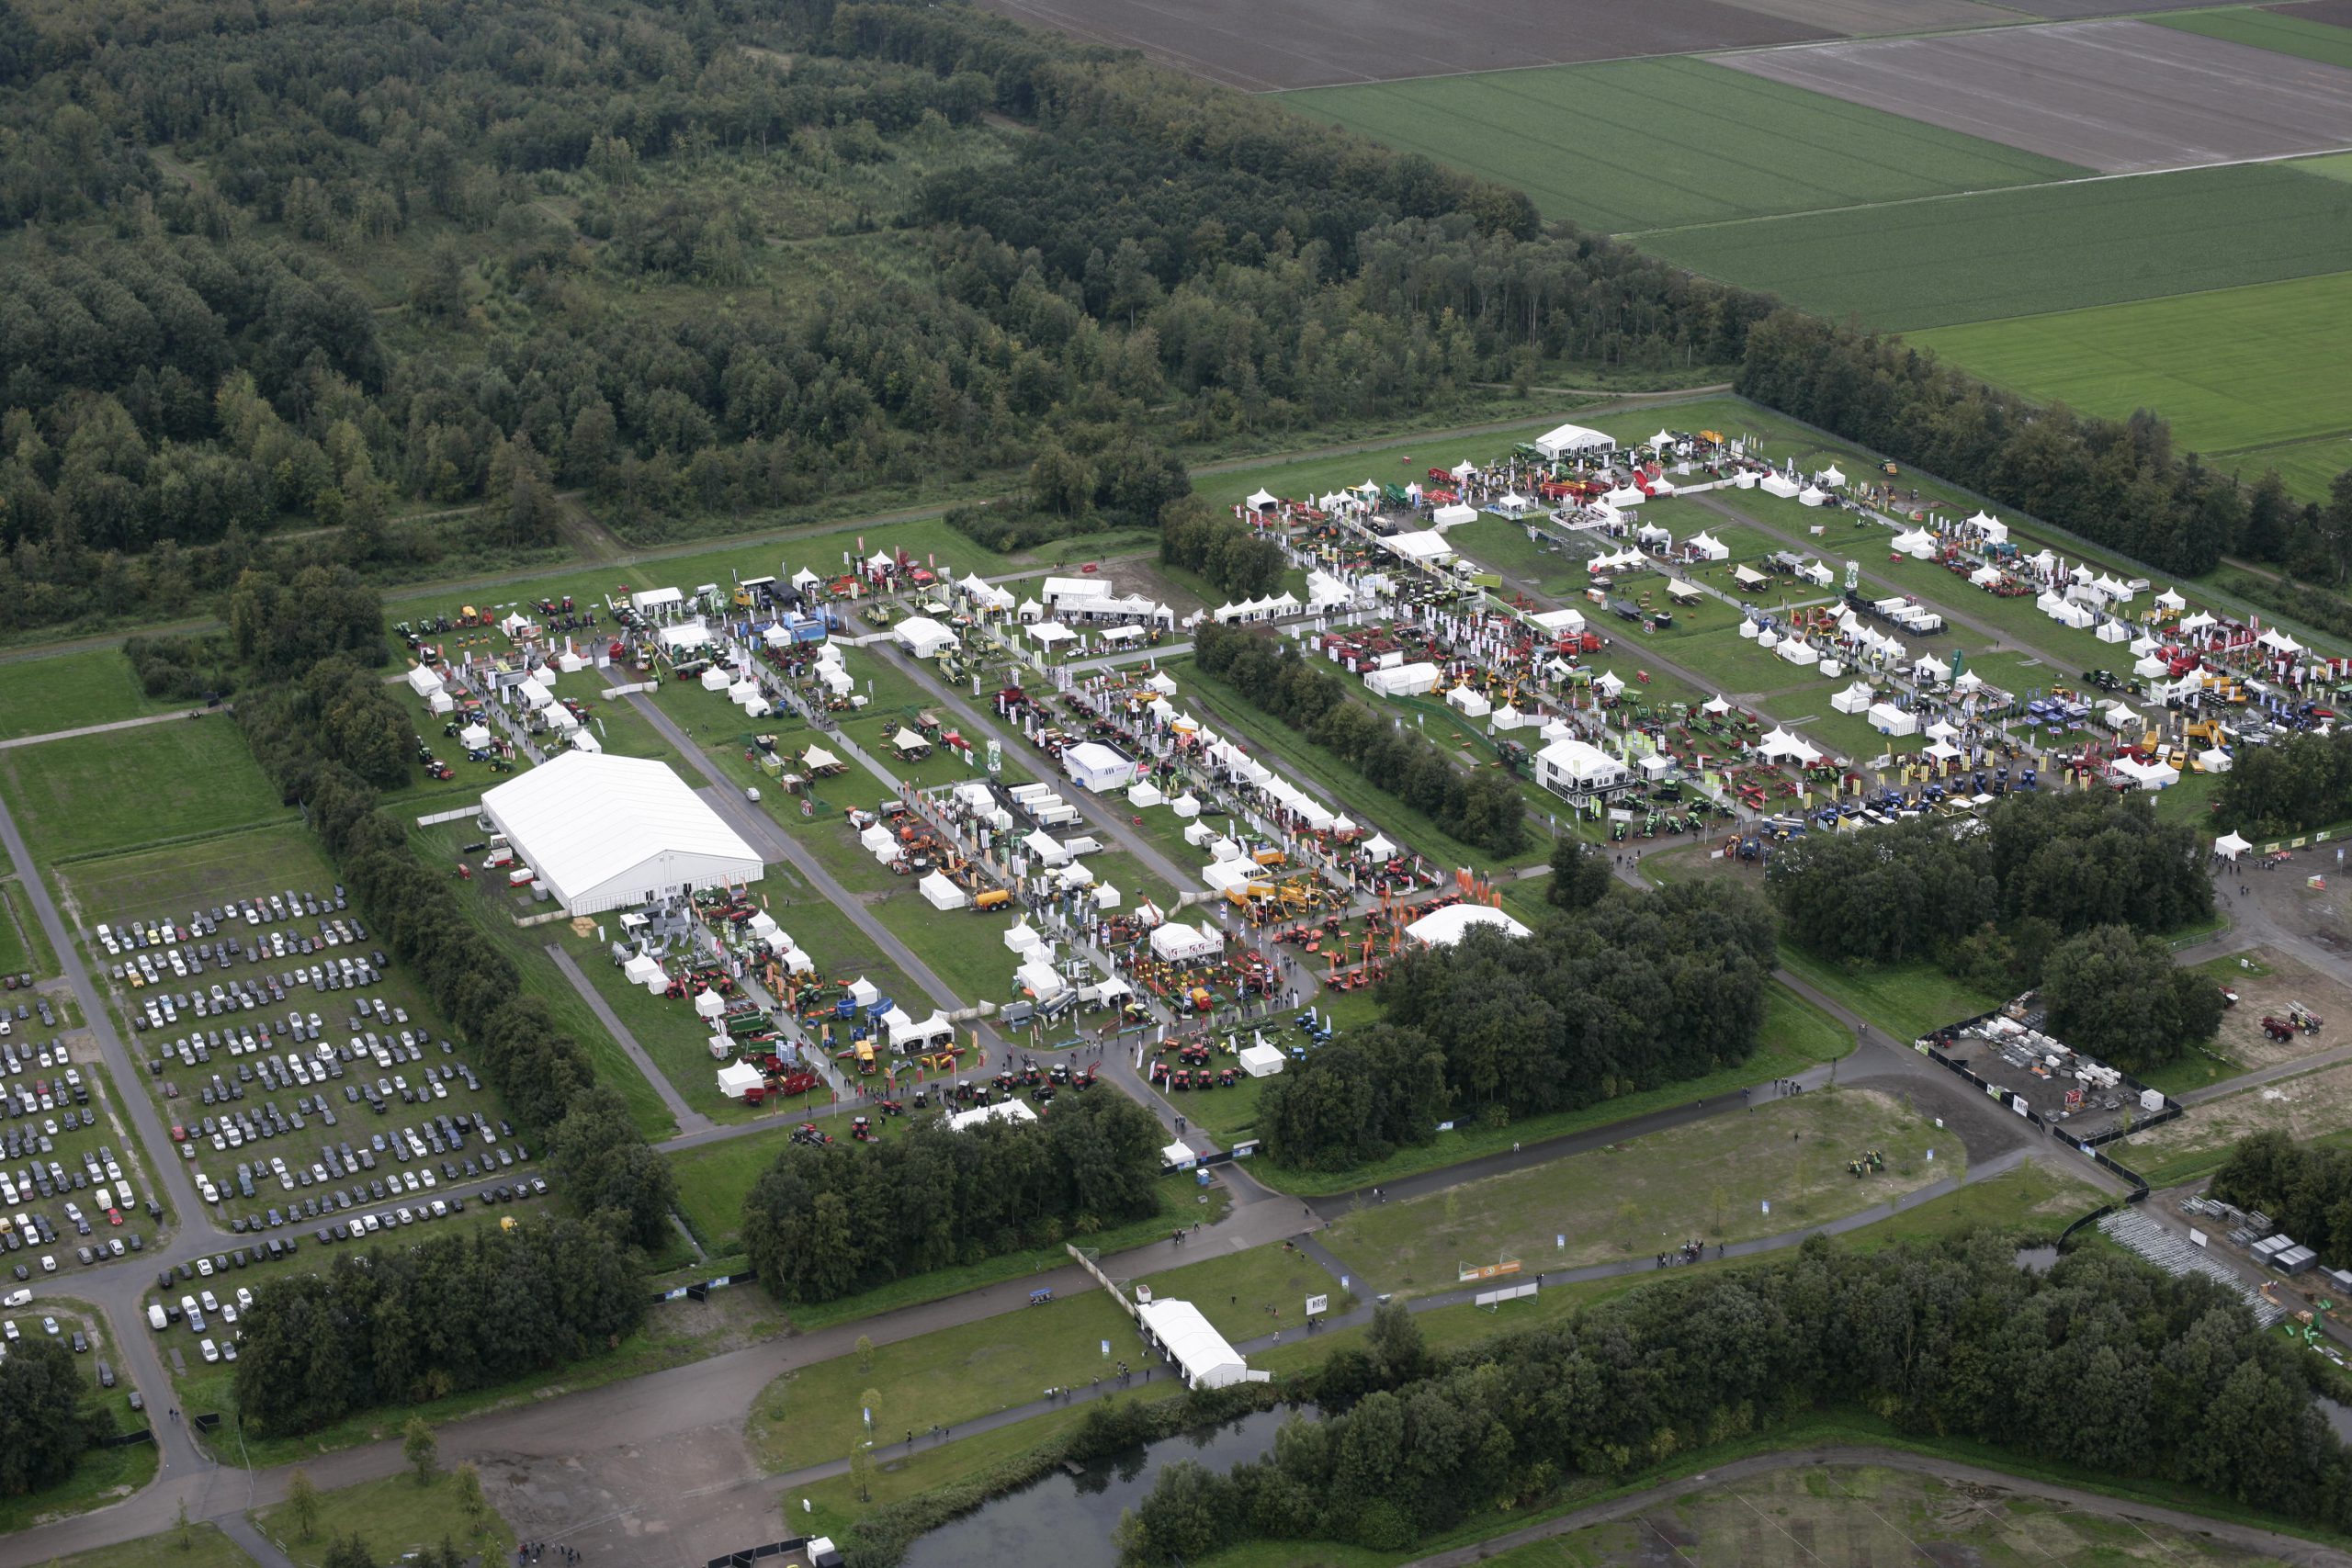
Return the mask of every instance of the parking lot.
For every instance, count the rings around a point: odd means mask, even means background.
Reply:
[[[81,1061],[70,1060],[65,1046],[0,1042],[0,1261],[19,1282],[143,1252],[165,1215],[156,1186],[139,1158],[133,1139],[109,1102],[110,1086],[93,1052]]]

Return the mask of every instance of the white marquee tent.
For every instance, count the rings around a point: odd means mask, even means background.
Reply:
[[[663,761],[570,750],[483,794],[481,809],[571,915],[583,915],[686,892],[762,878],[761,856]]]

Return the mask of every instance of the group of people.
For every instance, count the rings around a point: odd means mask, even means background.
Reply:
[[[527,1541],[517,1545],[516,1561],[519,1568],[523,1565],[540,1562],[548,1543],[537,1541]],[[583,1561],[582,1554],[568,1545],[558,1545],[554,1548],[560,1552],[560,1562],[574,1563]]]

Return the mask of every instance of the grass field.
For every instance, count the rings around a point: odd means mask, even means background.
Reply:
[[[2335,477],[2352,468],[2352,435],[2338,434],[2280,446],[2262,446],[2213,458],[2214,465],[2228,468],[2249,479],[2269,469],[2277,470],[2292,493],[2302,498],[2324,500]]]
[[[485,1549],[481,1560],[488,1563],[513,1551],[514,1533],[494,1509],[486,1507],[479,1523],[467,1521],[458,1510],[453,1476],[445,1470],[422,1485],[412,1472],[319,1494],[319,1517],[311,1538],[303,1540],[287,1505],[254,1511],[253,1520],[302,1568],[317,1568],[334,1538],[356,1533],[367,1541],[375,1561],[397,1562],[419,1549],[435,1546],[446,1537],[465,1548]]]
[[[0,752],[0,790],[38,856],[47,863],[288,818],[233,724],[222,716],[76,738]]]
[[[2263,49],[2352,70],[2352,29],[2257,7],[2248,7],[2146,18],[2165,27]]]
[[[30,973],[40,979],[57,974],[57,963],[50,943],[21,886],[12,879],[0,883],[0,973]]]
[[[2172,421],[2177,445],[2212,456],[2242,447],[2328,438],[2352,467],[2352,381],[2335,372],[2352,358],[2352,271],[2312,277],[2047,315],[1947,327],[1917,334],[1915,341],[1976,375],[2037,398],[2062,400],[2083,412],[2120,419],[2146,407]],[[2253,475],[2267,465],[2263,452],[2215,461]]]
[[[1312,1258],[1279,1244],[1268,1244],[1195,1264],[1189,1264],[1142,1279],[1157,1298],[1191,1301],[1220,1333],[1235,1343],[1305,1323],[1305,1299],[1312,1294],[1329,1295],[1329,1311],[1335,1315],[1350,1310],[1357,1299]]]
[[[2335,273],[2343,268],[2343,232],[2352,218],[2352,183],[2318,181],[2286,165],[2238,165],[2001,191],[1827,213],[1798,220],[1765,220],[1663,231],[1642,237],[1643,248],[1713,276],[1775,293],[1791,303],[1834,318],[1854,313],[1873,326],[1904,332]]]
[[[0,663],[0,739],[12,739],[135,717],[175,706],[148,698],[119,647],[107,647]]]
[[[175,1532],[168,1531],[52,1561],[48,1568],[254,1568],[253,1559],[216,1527],[207,1522],[191,1524],[185,1550]]]
[[[2072,177],[2086,172],[2065,164],[1815,93],[1734,73],[1700,59],[1674,58],[1447,76],[1292,93],[1283,100],[1299,112],[1354,129],[1399,150],[1418,152],[1524,189],[1546,217],[1567,218],[1589,228],[1623,231],[1803,211]]]
[[[1046,1387],[1085,1383],[1098,1374],[1110,1374],[1120,1359],[1137,1368],[1150,1363],[1134,1324],[1106,1294],[1091,1290],[1025,1310],[1016,1325],[985,1319],[816,1364],[786,1374],[761,1392],[747,1421],[746,1433],[757,1460],[769,1470],[791,1469],[845,1457],[868,1432],[861,1413],[872,1408],[871,1434],[885,1445],[901,1444],[906,1431],[924,1432],[934,1424],[949,1426],[1040,1398]],[[869,1405],[861,1396],[870,1390],[881,1395]]]
[[[1855,974],[1782,942],[1781,961],[1792,973],[1903,1041],[1915,1039],[1948,1023],[1981,1014],[1994,1005],[1995,999],[1973,991],[1928,964],[1870,966]]]
[[[1325,1240],[1334,1254],[1361,1263],[1382,1288],[1416,1295],[1455,1286],[1457,1264],[1492,1262],[1501,1254],[1523,1259],[1529,1270],[1618,1259],[1678,1247],[1690,1236],[1730,1243],[1816,1224],[1965,1170],[1962,1145],[1883,1094],[1846,1089],[1767,1101],[1730,1122],[1692,1124],[1423,1199],[1364,1208],[1334,1224]],[[1886,1155],[1887,1170],[1857,1181],[1845,1167],[1862,1151],[1875,1148]]]

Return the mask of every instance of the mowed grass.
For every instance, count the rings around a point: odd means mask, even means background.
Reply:
[[[1977,376],[2036,398],[2061,400],[2082,412],[2120,419],[2144,407],[2172,421],[2177,446],[2207,453],[2352,432],[2352,378],[2339,373],[2352,359],[2352,271],[2318,276],[2046,315],[1946,327],[1917,334],[1912,340]],[[2244,466],[2258,473],[2264,455],[2251,452]]]
[[[317,1568],[335,1538],[356,1534],[367,1541],[376,1562],[397,1562],[417,1550],[437,1546],[445,1537],[463,1548],[482,1550],[485,1563],[514,1551],[514,1532],[492,1507],[486,1507],[478,1521],[466,1519],[458,1509],[454,1475],[445,1469],[422,1484],[412,1472],[319,1494],[319,1518],[311,1539],[303,1540],[288,1504],[253,1512],[252,1520],[301,1568]]]
[[[2261,8],[2248,7],[2145,18],[2163,26],[2219,39],[2248,45],[2352,70],[2352,29]]]
[[[2352,220],[2352,182],[2313,180],[2288,165],[2220,167],[2001,191],[1827,213],[1802,220],[1769,219],[1660,231],[1643,237],[1644,249],[1718,278],[1774,293],[1791,304],[1833,317],[1855,314],[1872,326],[1904,332],[2283,280],[2340,271],[2344,265],[2344,235]]]
[[[1525,190],[1545,215],[1613,231],[1684,225],[2068,178],[2086,172],[2066,164],[1795,87],[1745,76],[1701,59],[1674,58],[1484,73],[1319,89],[1285,96],[1290,107]]]
[[[1227,1340],[1238,1344],[1306,1323],[1305,1302],[1309,1295],[1327,1295],[1329,1312],[1335,1316],[1350,1311],[1357,1298],[1306,1252],[1275,1242],[1151,1275],[1142,1280],[1158,1299],[1191,1301]]]
[[[2352,468],[2352,434],[2341,433],[2282,446],[2263,446],[2212,458],[2214,465],[2233,470],[2250,479],[2267,470],[2276,470],[2293,495],[2301,499],[2325,501],[2335,477]]]
[[[0,739],[13,739],[142,716],[176,705],[159,703],[146,695],[120,649],[112,646],[51,656],[0,661]]]
[[[1678,1247],[1690,1237],[1726,1243],[1781,1234],[1837,1218],[1965,1170],[1964,1149],[1893,1098],[1871,1091],[1843,1089],[1759,1102],[1747,1114],[1704,1121],[1420,1199],[1363,1207],[1334,1224],[1324,1239],[1332,1252],[1366,1269],[1383,1289],[1416,1295],[1454,1287],[1459,1266],[1517,1257],[1528,1271],[1622,1259]],[[1870,1148],[1885,1156],[1886,1170],[1857,1179],[1846,1166]]]
[[[66,739],[0,752],[0,790],[38,856],[48,863],[288,818],[234,725],[226,717],[215,716]]]
[[[184,1550],[177,1531],[167,1531],[51,1561],[50,1568],[253,1568],[253,1559],[214,1525],[200,1522],[191,1524]]]

